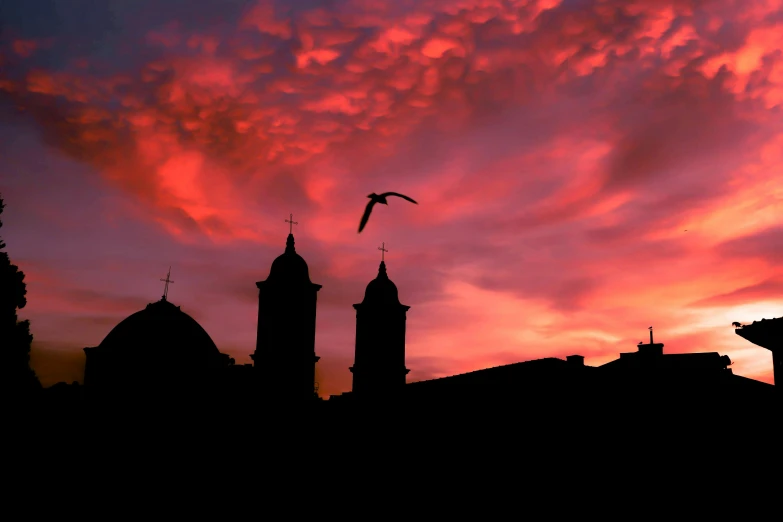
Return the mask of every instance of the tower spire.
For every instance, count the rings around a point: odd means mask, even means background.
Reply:
[[[363,302],[352,305],[356,311],[356,337],[354,365],[348,369],[353,373],[352,391],[362,397],[391,398],[399,395],[406,382],[406,376],[409,371],[405,366],[405,348],[406,314],[410,307],[399,302],[397,286],[389,279],[386,269],[385,260],[385,241],[378,249],[383,253],[377,277],[368,283]]]
[[[314,399],[315,367],[319,359],[315,351],[315,336],[317,293],[321,286],[310,281],[307,263],[294,249],[293,225],[298,224],[289,213],[289,219],[283,220],[290,225],[284,253],[273,261],[267,280],[256,282],[258,290],[258,319],[256,333],[256,348],[251,356],[261,391],[270,396],[275,396],[282,402],[303,400],[310,401]]]
[[[285,253],[295,253],[294,238],[292,233],[293,227],[292,229],[293,225],[298,225],[298,222],[294,222],[292,214],[290,214],[288,219],[285,220],[285,222],[289,223],[289,234],[287,238]]]

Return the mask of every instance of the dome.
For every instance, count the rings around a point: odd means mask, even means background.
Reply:
[[[385,262],[380,263],[378,276],[367,285],[364,299],[362,304],[384,304],[401,305],[398,296],[398,290],[395,284],[388,278]]]
[[[146,308],[131,315],[115,326],[101,343],[98,348],[118,353],[129,351],[134,353],[145,352],[152,352],[161,359],[174,358],[184,364],[197,361],[206,362],[220,360],[221,354],[209,335],[192,317],[181,311],[179,306],[174,305],[164,298],[157,302],[148,304]]]
[[[298,281],[310,283],[309,272],[308,266],[304,259],[295,252],[293,235],[289,234],[287,239],[285,252],[273,261],[267,281]]]

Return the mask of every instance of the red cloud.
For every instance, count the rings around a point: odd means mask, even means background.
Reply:
[[[15,53],[20,56],[24,58],[30,57],[41,45],[41,43],[35,40],[14,40],[12,43],[12,47]]]
[[[385,184],[414,192],[421,208],[391,207],[374,216],[368,230],[411,253],[443,248],[442,252],[398,257],[400,288],[407,288],[429,321],[412,319],[411,348],[423,360],[448,360],[448,342],[462,354],[453,369],[482,365],[482,353],[545,353],[564,322],[586,333],[591,354],[614,352],[656,306],[661,322],[676,323],[679,311],[698,300],[728,306],[765,297],[751,287],[759,280],[773,280],[773,234],[753,236],[769,225],[781,195],[770,177],[783,160],[777,153],[783,80],[778,7],[769,2],[712,2],[710,14],[690,0],[581,3],[470,0],[397,3],[356,0],[313,9],[284,9],[268,1],[253,3],[233,28],[200,31],[179,22],[148,29],[138,39],[137,64],[112,74],[97,67],[43,68],[35,60],[47,50],[19,39],[5,48],[0,90],[39,122],[49,146],[96,169],[106,180],[132,195],[165,230],[186,242],[205,238],[226,244],[240,240],[279,244],[279,233],[258,223],[278,222],[292,210],[310,213],[308,240],[331,245],[328,256],[345,257],[355,241],[359,207],[366,194]],[[447,329],[434,318],[452,312],[477,327],[461,337],[434,342]],[[499,303],[498,316],[482,316],[468,307],[443,310],[426,308],[436,299],[467,304],[474,298],[489,306]],[[322,267],[342,285],[352,276],[350,264],[324,261]],[[580,341],[559,336],[559,346],[579,351]],[[334,294],[323,301],[341,307],[350,296]],[[622,313],[628,323],[606,319]],[[499,332],[483,341],[480,331]],[[467,346],[485,342],[509,346]]]
[[[273,3],[274,2],[262,0],[252,7],[245,15],[242,20],[241,25],[245,27],[252,27],[261,32],[265,33],[285,39],[291,38],[292,30],[290,21],[278,13]]]

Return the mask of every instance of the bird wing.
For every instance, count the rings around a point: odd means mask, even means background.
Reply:
[[[372,199],[367,205],[364,212],[363,216],[362,216],[358,231],[360,233],[363,229],[368,221],[370,214],[375,203]]]
[[[396,196],[402,198],[411,202],[415,204],[418,204],[415,200],[409,197],[399,193],[393,192],[388,192],[381,194],[381,197],[394,196]]]

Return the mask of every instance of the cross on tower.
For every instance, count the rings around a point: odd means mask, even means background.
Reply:
[[[290,214],[290,218],[289,220],[285,220],[285,222],[289,223],[289,234],[292,234],[292,229],[293,225],[298,225],[298,222],[294,222],[293,219],[292,214]]]
[[[164,279],[160,279],[160,281],[165,281],[164,292],[163,298],[165,301],[167,297],[168,287],[169,283],[173,283],[175,281],[170,280],[170,271],[171,267],[170,266],[167,275],[168,276]]]
[[[379,246],[378,249],[382,251],[382,262],[386,261],[385,260],[384,255],[385,257],[385,252],[389,252],[387,251],[389,250],[385,249],[385,241],[380,248]]]

